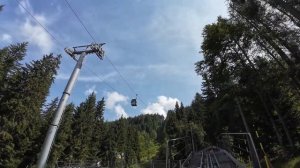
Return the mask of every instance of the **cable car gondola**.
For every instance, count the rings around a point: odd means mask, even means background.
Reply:
[[[137,106],[137,96],[136,94],[136,98],[132,99],[131,102],[131,106]]]

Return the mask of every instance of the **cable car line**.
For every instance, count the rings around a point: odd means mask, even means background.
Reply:
[[[96,44],[96,40],[95,39],[88,30],[81,19],[79,17],[77,13],[72,7],[68,1],[69,0],[65,0],[65,1],[67,5],[75,16],[80,23],[83,27],[85,30],[89,35]]]
[[[107,83],[104,79],[99,76],[98,75],[97,73],[93,71],[88,67],[86,65],[85,69],[86,67],[88,71],[89,71],[97,77],[106,85],[111,89],[115,91],[119,91]]]

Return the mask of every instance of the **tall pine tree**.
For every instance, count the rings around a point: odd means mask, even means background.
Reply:
[[[36,162],[36,155],[38,152],[40,147],[38,141],[40,133],[41,123],[41,117],[40,113],[49,91],[49,89],[54,79],[60,60],[60,56],[56,57],[51,54],[44,56],[41,60],[33,61],[25,66],[21,66],[20,62],[23,58],[26,52],[26,43],[24,43],[4,48],[1,52],[1,59],[8,63],[7,65],[1,64],[1,80],[5,80],[6,82],[1,83],[0,111],[1,117],[1,135],[0,142],[5,144],[4,150],[10,150],[9,155],[3,157],[6,161],[1,162],[1,166],[8,167],[25,167]]]

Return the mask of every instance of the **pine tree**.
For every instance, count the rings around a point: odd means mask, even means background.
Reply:
[[[127,131],[127,136],[126,140],[125,153],[124,152],[125,159],[124,157],[127,166],[129,166],[135,164],[140,159],[139,152],[140,146],[139,148],[138,137],[137,130],[133,127],[129,127]]]
[[[15,149],[15,144],[13,135],[16,124],[13,122],[11,113],[6,109],[4,107],[4,103],[9,100],[9,95],[15,88],[13,84],[17,81],[17,75],[21,70],[21,66],[20,61],[22,61],[26,53],[27,43],[22,43],[14,45],[4,48],[0,50],[0,129],[1,127],[0,134],[0,139],[1,149],[0,156],[1,154],[0,161],[0,167],[16,167],[18,163],[20,158],[17,158],[16,155],[17,151]],[[14,95],[10,95],[11,99]]]
[[[93,144],[92,138],[94,133],[95,126],[96,106],[96,97],[94,93],[90,95],[89,95],[87,99],[76,108],[74,118],[75,120],[72,127],[73,127],[73,159],[83,162],[85,161],[93,158],[92,153],[95,147]]]
[[[105,133],[106,129],[104,123],[104,119],[103,115],[105,107],[105,102],[103,97],[102,100],[97,102],[96,109],[94,124],[94,131],[95,129],[92,139],[93,143],[94,141],[94,146],[92,149],[92,156],[94,156],[94,160],[104,159],[105,154],[105,150],[104,149],[107,144],[104,143],[106,137]]]
[[[202,97],[199,93],[196,93],[196,94],[193,101],[192,100],[191,107],[193,112],[192,113],[192,117],[191,115],[190,120],[194,121],[197,124],[205,125],[204,121],[206,120],[206,111],[204,99]]]
[[[1,125],[4,137],[10,137],[11,142],[9,146],[13,149],[14,153],[12,155],[13,159],[8,161],[10,165],[22,167],[32,164],[36,161],[36,154],[38,153],[40,146],[37,142],[40,134],[41,120],[40,113],[49,91],[49,89],[54,79],[54,76],[60,62],[60,56],[56,57],[51,54],[43,57],[41,60],[31,62],[30,64],[26,64],[24,67],[20,68],[19,60],[23,57],[26,51],[26,43],[3,49],[4,51],[3,55],[1,55],[1,59],[4,59],[8,64],[1,67],[2,71],[2,78],[7,80],[1,88],[3,95],[1,95],[0,103]],[[9,165],[3,165],[6,167]],[[1,144],[2,139],[0,141]]]
[[[15,78],[17,72],[22,70],[21,69],[21,65],[20,61],[24,59],[26,52],[27,43],[19,43],[15,45],[11,45],[2,49],[0,49],[0,102],[4,95],[6,95],[9,91],[9,87],[13,87],[8,84],[12,84],[13,80],[17,80]]]
[[[126,146],[127,136],[128,124],[125,118],[121,117],[117,122],[116,125],[117,123],[116,127],[117,128],[116,132],[117,131],[116,135],[117,137],[116,136],[117,140],[116,138],[117,146],[117,151],[121,157],[121,159],[125,159],[123,157],[125,152]]]
[[[175,105],[175,109],[174,109],[176,116],[177,120],[180,120],[181,118],[180,110],[179,107],[180,109],[178,102],[176,102]]]
[[[175,112],[170,110],[171,111],[168,111],[167,117],[166,119],[165,130],[167,134],[169,139],[171,139],[175,138],[180,137],[181,132],[178,127],[178,123],[179,123],[177,119],[176,114]]]
[[[116,141],[115,143],[113,132],[114,132],[113,128],[110,127],[108,123],[103,123],[103,124],[100,131],[97,131],[97,136],[99,137],[100,141],[95,143],[98,145],[99,145],[97,149],[97,159],[100,159],[103,166],[112,166],[115,161],[115,149]]]

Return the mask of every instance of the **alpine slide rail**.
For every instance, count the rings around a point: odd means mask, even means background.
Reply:
[[[187,159],[182,162],[178,162],[174,164],[174,163],[164,167],[169,168],[246,168],[246,166],[236,159],[228,152],[225,150],[218,147],[212,146],[213,147],[208,147],[200,151],[190,153],[190,154],[187,158]],[[152,168],[157,168],[154,166],[152,166]]]

